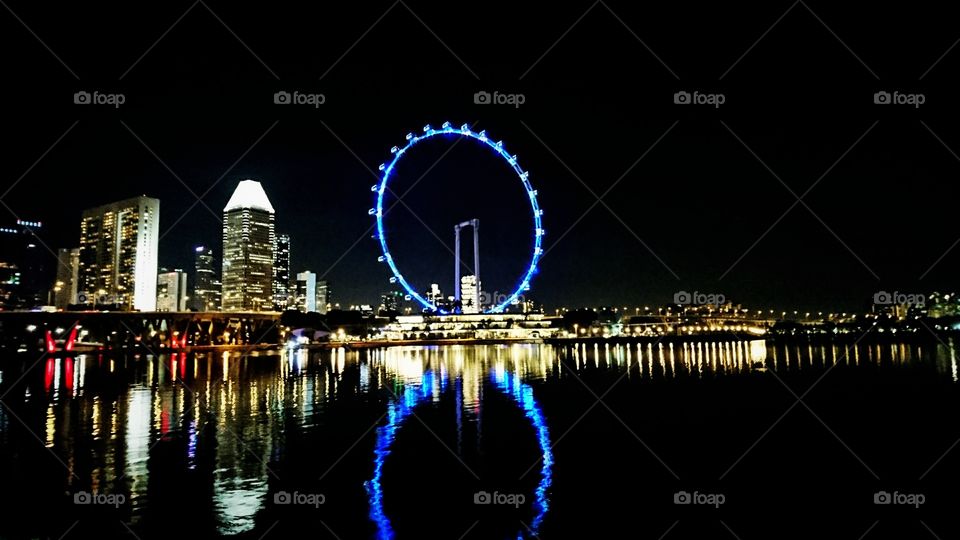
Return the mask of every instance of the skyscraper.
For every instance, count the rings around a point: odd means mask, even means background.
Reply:
[[[166,271],[166,269],[162,269],[158,276],[157,286],[158,292],[156,310],[172,312],[186,311],[187,303],[187,275],[183,270],[177,269],[170,271]]]
[[[252,180],[242,180],[224,208],[222,278],[222,306],[224,311],[267,311],[273,308],[273,276],[275,232],[274,227],[274,210],[260,182]]]
[[[95,304],[114,304],[126,309],[145,311],[155,311],[156,303],[159,210],[159,200],[144,196],[140,196],[84,211],[82,215],[78,278],[78,303]]]
[[[291,289],[291,249],[290,236],[287,234],[277,235],[274,250],[273,292],[274,300],[274,306],[276,310],[281,311],[287,309],[291,294],[290,287]]]
[[[213,249],[205,246],[196,246],[195,251],[195,264],[192,293],[190,299],[191,310],[205,312],[217,311],[221,310],[221,284],[214,261]]]
[[[296,306],[298,310],[305,312],[317,312],[316,273],[304,270],[296,275]]]
[[[477,280],[475,275],[466,275],[461,277],[461,310],[463,314],[478,313],[483,309],[480,303],[480,285]]]
[[[328,281],[324,280],[319,280],[316,284],[316,295],[317,311],[322,314],[326,314],[327,313],[331,298],[331,293]]]
[[[47,275],[47,271],[53,269],[53,259],[38,237],[42,228],[41,222],[17,220],[15,224],[7,226],[0,226],[0,309],[28,309],[48,302],[47,293],[52,275]]]
[[[65,309],[71,304],[77,303],[78,291],[78,282],[79,260],[80,251],[79,248],[67,248],[59,250],[57,272],[54,287],[54,305],[60,309]]]

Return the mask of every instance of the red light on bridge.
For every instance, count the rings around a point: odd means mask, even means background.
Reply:
[[[64,346],[64,350],[68,352],[73,352],[78,332],[76,325],[74,325],[71,330],[67,340]]]
[[[45,334],[45,347],[47,353],[56,353],[56,345],[50,330],[47,330]]]

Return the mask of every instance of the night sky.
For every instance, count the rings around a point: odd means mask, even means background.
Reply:
[[[228,2],[58,5],[5,0],[0,12],[3,148],[0,154],[0,198],[21,219],[43,220],[50,248],[76,246],[82,209],[141,194],[161,199],[160,266],[190,268],[193,244],[212,244],[220,255],[220,213],[239,179],[261,180],[277,212],[277,230],[293,236],[293,271],[310,269],[329,280],[339,303],[371,303],[390,287],[377,243],[370,239],[373,173],[408,132],[447,121],[474,124],[518,155],[540,196],[548,249],[530,295],[551,309],[559,306],[665,304],[680,290],[715,292],[758,309],[859,310],[877,290],[920,292],[956,289],[960,254],[955,192],[960,170],[960,127],[956,124],[960,33],[948,5],[807,2],[754,5],[678,3],[661,7],[629,2],[492,3],[356,2],[351,8],[283,2],[251,6]],[[387,218],[396,263],[419,289],[437,281],[450,292],[454,223],[480,218],[483,288],[507,292],[528,263],[532,221],[520,182],[494,154],[471,141],[433,140],[410,153],[391,187],[400,194],[430,170]],[[319,107],[273,104],[273,93],[282,91],[325,94],[326,102]],[[123,106],[74,105],[73,94],[78,91],[125,94]],[[722,106],[673,104],[675,91],[724,94]],[[877,91],[924,94],[922,106],[873,104]],[[477,91],[524,94],[524,105],[476,105]],[[2,223],[15,218],[2,206]]]

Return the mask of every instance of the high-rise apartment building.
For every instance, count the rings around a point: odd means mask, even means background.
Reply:
[[[279,234],[276,238],[274,253],[273,285],[274,307],[277,311],[281,311],[286,310],[290,301],[291,291],[291,247],[290,236],[287,234]]]
[[[54,288],[54,305],[59,309],[66,309],[70,304],[74,304],[78,302],[78,279],[80,248],[65,248],[58,251],[58,263]]]
[[[53,269],[53,256],[49,254],[39,237],[42,227],[41,222],[18,220],[13,225],[0,225],[0,309],[28,309],[48,303],[48,291],[52,275],[47,275],[47,271]]]
[[[317,311],[322,314],[326,314],[331,300],[331,293],[328,281],[324,280],[318,280],[316,283],[316,297]]]
[[[222,286],[222,307],[224,311],[270,311],[273,307],[273,277],[275,230],[274,221],[274,210],[260,182],[252,180],[243,180],[238,185],[224,209],[223,233]]]
[[[212,312],[221,310],[221,283],[218,269],[215,264],[213,249],[206,246],[196,246],[194,250],[195,257],[193,283],[189,303],[192,310],[202,312]]]
[[[141,196],[86,210],[82,215],[79,254],[78,285],[78,302],[90,305],[111,304],[124,309],[133,309],[143,311],[154,311],[156,306],[157,266],[159,231],[159,199]]]
[[[186,311],[187,307],[187,275],[183,270],[177,269],[170,271],[162,269],[158,276],[157,285],[158,293],[156,311],[162,311],[173,312]]]
[[[316,273],[304,270],[296,275],[296,308],[301,311],[306,312],[316,312],[317,308]]]

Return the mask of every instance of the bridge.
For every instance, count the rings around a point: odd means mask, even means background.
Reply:
[[[112,312],[92,311],[18,312],[0,312],[0,350],[50,352],[49,342],[59,351],[70,345],[66,350],[115,349],[141,347],[157,351],[200,347],[237,345],[278,344],[282,336],[279,312]],[[75,327],[75,342],[69,338]]]

